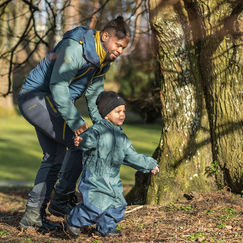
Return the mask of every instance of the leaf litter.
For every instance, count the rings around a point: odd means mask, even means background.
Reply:
[[[26,187],[11,187],[9,188],[0,188],[0,242],[13,243],[54,243],[77,242],[90,242],[94,243],[109,242],[134,242],[138,243],[147,242],[230,242],[238,243],[243,242],[243,198],[226,190],[216,192],[190,195],[185,195],[185,198],[171,203],[165,206],[153,205],[135,205],[127,206],[125,217],[116,228],[122,231],[122,236],[116,237],[105,237],[97,236],[93,233],[95,226],[86,227],[78,238],[74,238],[67,233],[62,226],[60,230],[47,233],[39,232],[32,228],[26,229],[20,228],[18,224],[25,210],[25,206],[30,188]],[[53,222],[63,224],[63,219],[50,215],[47,210],[48,219]],[[129,191],[126,186],[125,191]]]

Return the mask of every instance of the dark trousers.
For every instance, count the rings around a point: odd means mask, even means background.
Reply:
[[[33,207],[39,207],[44,206],[49,202],[51,193],[59,176],[59,182],[56,187],[56,192],[63,194],[68,194],[75,191],[76,182],[82,170],[82,154],[80,150],[77,150],[73,144],[73,140],[74,134],[70,128],[68,127],[63,119],[56,109],[53,101],[49,95],[48,97],[45,93],[39,92],[27,92],[19,95],[18,103],[20,111],[26,120],[34,126],[36,131],[37,137],[43,152],[43,159],[40,167],[37,173],[34,186],[29,195],[29,199],[27,205]],[[66,151],[67,148],[71,148],[67,152]]]

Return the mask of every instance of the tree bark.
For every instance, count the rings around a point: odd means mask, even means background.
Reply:
[[[65,8],[64,15],[64,32],[65,32],[74,28],[80,25],[80,15],[79,10],[80,4],[81,4],[79,0],[70,0],[70,5]]]
[[[227,186],[234,192],[239,192],[243,189],[242,172],[242,150],[243,138],[242,133],[243,129],[242,102],[242,37],[240,28],[242,19],[242,1],[208,1],[174,0],[162,1],[150,0],[149,5],[151,25],[156,37],[158,45],[158,57],[162,74],[161,85],[162,119],[162,134],[156,157],[160,166],[160,174],[152,176],[145,201],[150,204],[165,204],[193,191],[200,192],[212,191]]]
[[[208,110],[211,114],[210,120],[212,143],[213,159],[218,166],[219,171],[216,175],[216,180],[219,187],[227,186],[234,192],[241,193],[243,189],[243,114],[242,109],[243,99],[243,57],[242,53],[243,35],[243,1],[221,1],[221,5],[213,3],[200,6],[202,14],[206,17],[209,8],[211,13],[210,22],[204,22],[208,27],[205,32],[206,39],[201,45],[201,55],[200,60],[203,79],[208,81],[207,96]],[[209,25],[214,28],[213,31],[209,28]]]
[[[16,43],[15,33],[16,15],[16,7],[14,3],[10,2],[3,11],[1,16],[0,17],[0,55],[1,55],[7,51],[9,47]],[[6,97],[1,96],[6,93],[9,87],[9,82],[7,73],[8,73],[9,68],[9,64],[8,59],[6,54],[4,57],[0,59],[0,64],[1,68],[0,75],[1,82],[0,89],[0,116],[5,115],[9,113],[10,115],[14,110],[13,97],[12,93]],[[8,20],[12,18],[12,22]]]

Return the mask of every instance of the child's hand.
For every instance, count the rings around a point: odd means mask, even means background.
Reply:
[[[74,139],[74,145],[78,147],[81,141],[83,140],[80,136],[76,135]]]
[[[151,170],[152,175],[153,174],[157,174],[159,171],[159,169],[157,165],[153,170]]]

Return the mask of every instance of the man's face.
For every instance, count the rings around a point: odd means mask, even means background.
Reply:
[[[125,105],[121,105],[119,106],[118,106],[105,116],[105,119],[110,122],[114,124],[115,125],[120,126],[124,123],[125,117]]]
[[[127,46],[130,40],[130,37],[128,36],[124,37],[124,38],[119,40],[116,36],[114,36],[106,32],[104,32],[101,37],[102,43],[107,52],[107,55],[106,60],[111,62],[115,60],[116,58],[122,54],[124,50]]]

